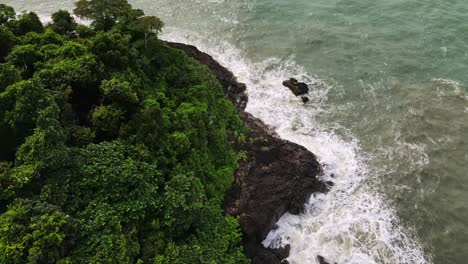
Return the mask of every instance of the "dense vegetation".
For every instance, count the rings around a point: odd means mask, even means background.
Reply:
[[[223,214],[221,205],[224,193],[230,186],[239,155],[232,150],[232,140],[242,140],[244,127],[231,103],[224,98],[221,86],[208,69],[196,63],[181,52],[168,47],[156,37],[163,24],[158,18],[144,15],[143,11],[134,9],[124,0],[81,0],[76,3],[75,15],[92,21],[91,26],[78,25],[68,11],[58,11],[52,15],[52,22],[44,27],[35,13],[24,13],[18,16],[11,7],[0,4],[0,263],[247,263],[239,243],[241,238],[237,221]]]

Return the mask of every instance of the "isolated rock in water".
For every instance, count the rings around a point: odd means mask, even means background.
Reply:
[[[309,92],[309,88],[306,84],[302,82],[298,82],[296,79],[292,78],[288,80],[287,80],[282,83],[285,87],[287,87],[292,91],[294,95],[299,96],[305,94]]]
[[[305,103],[309,102],[309,98],[304,96],[301,97],[303,103]]]

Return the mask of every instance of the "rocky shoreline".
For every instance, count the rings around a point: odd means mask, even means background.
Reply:
[[[289,247],[281,249],[266,249],[261,243],[270,231],[275,228],[275,224],[284,213],[289,212],[297,215],[302,211],[307,200],[313,192],[326,192],[326,185],[317,178],[323,172],[314,154],[301,146],[282,139],[259,119],[244,111],[248,100],[245,84],[239,83],[233,73],[221,65],[209,55],[200,51],[193,46],[177,43],[165,42],[168,46],[182,50],[189,56],[210,68],[223,86],[226,97],[232,101],[239,113],[242,120],[249,129],[246,142],[241,146],[236,146],[241,150],[246,151],[247,158],[241,161],[235,175],[235,181],[230,191],[226,194],[224,205],[225,212],[237,218],[240,224],[243,235],[243,245],[247,256],[251,258],[253,264],[271,264],[288,263],[284,260],[289,254]]]

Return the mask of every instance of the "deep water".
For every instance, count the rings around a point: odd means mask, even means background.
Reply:
[[[278,229],[263,242],[269,246],[291,244],[290,262],[295,263],[315,263],[318,254],[335,263],[467,263],[468,257],[468,36],[468,2],[461,0],[442,1],[436,0],[293,0],[289,1],[271,0],[135,0],[129,2],[151,14],[160,16],[167,24],[162,37],[169,40],[190,43],[211,54],[248,85],[249,101],[247,110],[274,127],[281,136],[304,146],[316,153],[324,167],[327,180],[334,181],[334,186],[329,195],[312,195],[306,214],[299,216],[287,215],[280,220]],[[17,10],[34,10],[45,17],[58,8],[72,9],[73,1],[55,0],[8,0],[3,2],[14,6]],[[311,84],[310,102],[305,105],[280,84],[292,75]]]

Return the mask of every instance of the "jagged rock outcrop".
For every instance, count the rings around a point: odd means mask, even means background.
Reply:
[[[281,139],[270,132],[266,126],[258,119],[247,113],[241,112],[241,118],[250,129],[247,142],[242,147],[247,153],[247,159],[241,162],[236,174],[235,183],[231,191],[227,193],[224,206],[227,213],[237,217],[244,233],[244,244],[247,255],[252,257],[253,263],[280,263],[289,253],[289,249],[272,250],[264,248],[261,243],[282,215],[286,212],[297,214],[301,212],[305,203],[310,196],[312,192],[323,191],[325,187],[317,178],[321,171],[320,165],[313,154],[301,146]]]
[[[226,195],[224,204],[225,212],[238,218],[243,234],[243,242],[246,254],[251,258],[253,264],[278,264],[289,255],[289,247],[275,250],[264,248],[261,243],[282,215],[287,212],[297,214],[302,211],[305,203],[313,192],[322,192],[326,191],[325,185],[317,179],[321,172],[321,167],[314,155],[303,147],[280,138],[267,126],[260,120],[244,111],[248,99],[246,93],[245,85],[238,82],[236,78],[229,70],[222,66],[209,55],[199,51],[196,47],[183,44],[166,42],[169,46],[183,50],[190,56],[211,69],[224,87],[226,96],[232,101],[238,110],[241,118],[249,129],[246,142],[237,148],[246,152],[246,158],[240,162],[232,188]]]

